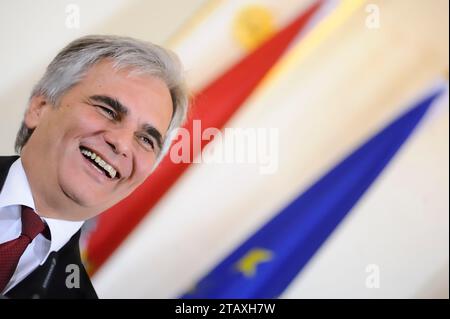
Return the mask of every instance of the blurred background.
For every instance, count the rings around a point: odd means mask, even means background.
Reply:
[[[176,298],[188,293],[195,297],[364,298],[449,298],[449,179],[448,48],[449,5],[447,0],[342,1],[288,0],[113,0],[81,1],[19,0],[0,3],[1,75],[0,80],[0,150],[2,155],[12,155],[14,142],[32,88],[58,50],[79,36],[90,34],[113,34],[130,36],[160,44],[174,50],[183,62],[194,99],[191,119],[202,119],[202,128],[273,129],[276,133],[272,150],[265,162],[194,163],[179,166],[167,159],[135,194],[96,219],[86,223],[82,247],[84,257],[100,298]],[[270,164],[273,170],[263,173],[260,168]],[[404,116],[417,109],[420,115]],[[337,165],[348,158],[347,165]],[[216,138],[209,146],[218,145]],[[199,152],[191,155],[199,160]]]

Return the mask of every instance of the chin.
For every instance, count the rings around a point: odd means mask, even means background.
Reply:
[[[102,195],[89,189],[85,187],[85,188],[75,185],[72,183],[61,183],[60,186],[62,191],[66,198],[74,204],[80,206],[88,208],[98,206],[98,199],[103,197]]]

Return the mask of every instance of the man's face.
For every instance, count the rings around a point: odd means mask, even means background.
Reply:
[[[111,61],[105,60],[91,67],[81,82],[66,92],[60,100],[59,104],[56,108],[43,97],[37,97],[33,99],[25,116],[25,122],[28,128],[36,128],[21,153],[23,163],[38,211],[45,216],[70,220],[84,220],[104,211],[128,195],[149,176],[158,154],[172,116],[172,103],[169,91],[164,82],[157,78],[148,76],[129,76],[129,70],[114,71]]]

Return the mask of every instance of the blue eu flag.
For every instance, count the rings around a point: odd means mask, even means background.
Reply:
[[[425,114],[434,99],[443,91],[438,90],[422,100],[362,145],[323,176],[253,235],[202,279],[197,284],[191,291],[185,294],[182,298],[274,298],[279,296],[288,285],[298,274],[313,255],[383,170],[405,141]]]

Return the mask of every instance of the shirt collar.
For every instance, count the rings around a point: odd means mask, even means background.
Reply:
[[[29,184],[20,158],[18,158],[11,166],[0,194],[0,207],[25,205],[35,210],[39,214],[36,210],[35,205]],[[57,251],[62,248],[81,227],[85,221],[69,221],[44,217],[40,217],[48,224],[51,236],[50,247],[47,257],[50,252]]]
[[[27,206],[35,210],[35,205],[25,172],[22,165],[20,157],[11,165],[9,170],[2,189],[0,193],[0,207],[4,207],[14,205],[22,205]]]

